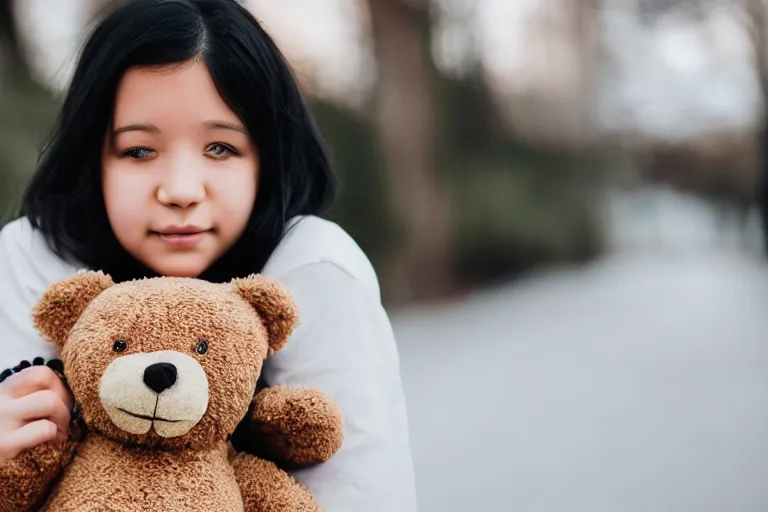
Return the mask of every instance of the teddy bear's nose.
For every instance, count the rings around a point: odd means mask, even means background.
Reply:
[[[146,385],[155,392],[159,394],[170,388],[176,383],[178,376],[177,369],[173,364],[167,363],[158,363],[148,366],[145,370],[143,380]]]

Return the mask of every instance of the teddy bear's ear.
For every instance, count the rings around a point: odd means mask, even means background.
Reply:
[[[231,283],[233,290],[250,304],[262,318],[269,335],[269,355],[281,349],[288,339],[297,323],[298,319],[298,309],[292,297],[282,285],[274,281],[259,275],[255,275],[245,278],[233,279]]]
[[[62,346],[66,340],[70,331],[91,301],[102,292],[114,284],[110,277],[101,272],[88,271],[80,273],[54,283],[45,291],[33,310],[32,316],[34,325],[41,334],[50,341]]]

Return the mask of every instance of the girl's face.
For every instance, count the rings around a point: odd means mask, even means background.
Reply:
[[[259,166],[258,155],[243,124],[220,97],[204,64],[198,61],[181,65],[152,69],[131,69],[124,75],[117,91],[113,126],[107,135],[102,157],[103,195],[110,224],[119,242],[132,256],[156,272],[167,276],[196,277],[229,249],[244,231],[256,197]]]

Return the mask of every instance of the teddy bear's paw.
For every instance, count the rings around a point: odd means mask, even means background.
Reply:
[[[293,388],[281,386],[275,386],[262,390],[254,399],[250,419],[264,441],[267,450],[274,459],[287,467],[302,467],[326,462],[339,450],[343,442],[342,415],[336,406],[324,395],[319,391],[311,388]]]
[[[236,454],[232,461],[232,465],[242,494],[245,512],[322,512],[322,508],[314,499],[309,490],[294,479],[291,475],[277,467],[274,463],[246,454]]]

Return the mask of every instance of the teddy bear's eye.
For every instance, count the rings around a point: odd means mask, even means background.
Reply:
[[[208,350],[208,344],[206,340],[202,339],[198,341],[198,342],[195,349],[198,354],[200,355],[204,355]]]
[[[123,352],[127,349],[127,343],[122,340],[118,340],[114,342],[113,347],[113,351],[118,353]]]

